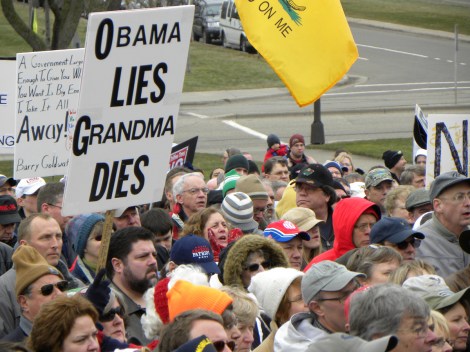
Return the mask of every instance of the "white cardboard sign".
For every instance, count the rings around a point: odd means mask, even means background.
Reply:
[[[469,139],[470,135],[469,130],[470,114],[437,114],[428,116],[428,125],[427,142],[428,150],[426,173],[426,185],[430,185],[434,178],[445,172],[452,171],[456,171],[466,176],[470,176],[469,151]]]
[[[160,198],[162,193],[175,131],[189,47],[194,10],[194,6],[179,6],[154,9],[94,13],[89,17],[87,31],[84,73],[82,81],[77,121],[75,127],[62,214],[74,215],[86,212],[103,211],[151,202]]]
[[[15,111],[15,66],[16,68],[15,60],[0,60],[0,127],[0,154],[14,154],[14,147]]]
[[[64,175],[67,170],[72,129],[78,103],[81,76],[83,67],[84,49],[63,50],[25,53],[17,54],[16,67],[16,123],[15,136],[16,144],[14,162],[14,175],[16,179],[43,176]]]

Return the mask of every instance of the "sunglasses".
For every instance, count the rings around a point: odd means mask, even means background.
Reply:
[[[260,264],[256,263],[249,265],[246,268],[245,266],[245,270],[247,270],[251,272],[255,272],[259,270],[259,269],[261,265],[264,269],[268,269],[272,266],[271,265],[269,261],[265,261]]]
[[[419,239],[412,238],[412,239],[408,241],[404,241],[396,244],[396,247],[401,250],[403,250],[407,249],[410,244],[411,244],[412,247],[417,248],[420,246],[421,242]]]
[[[219,341],[212,342],[213,346],[215,347],[216,351],[221,352],[224,350],[225,345],[227,345],[230,350],[233,351],[235,350],[235,342],[233,341],[226,342],[221,340]]]
[[[40,291],[43,296],[47,296],[51,295],[54,290],[54,287],[56,287],[62,292],[66,291],[68,287],[68,282],[65,280],[52,284],[49,284],[45,285],[40,288]]]
[[[114,320],[117,313],[122,319],[124,316],[124,309],[121,307],[115,307],[117,308],[113,308],[106,313],[101,316],[100,315],[99,321],[102,322],[109,322]]]

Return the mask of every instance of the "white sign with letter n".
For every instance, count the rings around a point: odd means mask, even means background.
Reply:
[[[427,161],[426,184],[429,186],[436,177],[445,172],[451,171],[455,171],[468,177],[470,172],[469,155],[469,127],[470,115],[448,114],[450,115],[438,114],[428,116],[428,127],[427,140],[428,152]]]
[[[77,119],[75,127],[62,214],[69,215],[108,210],[152,202],[161,198],[171,149],[175,131],[189,47],[194,10],[194,6],[178,6],[165,8],[97,13],[91,15],[88,22],[84,68]]]

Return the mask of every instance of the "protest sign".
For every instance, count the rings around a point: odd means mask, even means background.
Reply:
[[[428,124],[427,143],[428,149],[426,179],[426,185],[430,185],[434,178],[445,172],[452,171],[456,171],[461,174],[467,176],[469,175],[469,128],[470,114],[437,114],[428,116]]]
[[[0,154],[13,154],[14,149],[15,105],[15,60],[0,60],[0,120]]]
[[[170,169],[173,169],[175,167],[181,167],[188,163],[192,164],[194,157],[198,139],[197,136],[190,139],[175,146],[173,146],[169,164],[170,164]]]
[[[78,117],[75,127],[62,215],[74,215],[85,212],[101,211],[148,203],[159,200],[162,193],[175,131],[189,47],[194,10],[194,6],[179,6],[152,9],[95,13],[90,15],[88,22],[84,71],[79,102]]]
[[[25,53],[17,54],[16,67],[16,127],[15,131],[16,143],[14,162],[14,178],[26,178],[44,176],[64,175],[67,169],[72,129],[78,103],[81,76],[83,67],[84,49],[65,50]]]

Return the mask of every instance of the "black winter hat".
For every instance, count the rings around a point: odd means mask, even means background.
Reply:
[[[247,170],[247,172],[249,168],[249,164],[248,161],[244,155],[238,154],[239,155],[234,155],[229,158],[226,163],[225,168],[225,173],[237,168],[243,168]]]
[[[273,134],[269,134],[267,138],[267,143],[269,148],[270,148],[275,144],[281,144],[280,138],[277,135]]]
[[[248,160],[249,167],[248,172],[248,174],[253,174],[255,173],[260,174],[259,168],[258,167],[254,161],[250,160]]]
[[[386,167],[390,169],[394,167],[396,165],[403,155],[404,154],[400,151],[396,151],[388,150],[384,152],[382,158],[384,160],[385,164]]]

